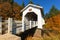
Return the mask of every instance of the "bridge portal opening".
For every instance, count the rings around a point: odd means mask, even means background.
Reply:
[[[37,24],[38,21],[36,20],[38,20],[37,15],[35,12],[28,12],[25,16],[24,20],[26,21],[24,21],[26,28],[27,29],[32,28],[36,26],[37,26],[38,22]]]

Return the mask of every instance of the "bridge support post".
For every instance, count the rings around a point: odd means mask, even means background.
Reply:
[[[12,18],[8,18],[8,33],[12,33],[12,29],[13,23]]]
[[[32,21],[30,19],[30,30],[32,27],[32,23],[31,25]]]
[[[23,33],[25,29],[24,28],[24,15],[22,18],[22,31]]]
[[[0,17],[0,36],[2,33],[2,17]]]

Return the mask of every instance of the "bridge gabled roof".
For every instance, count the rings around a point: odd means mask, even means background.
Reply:
[[[21,12],[22,12],[28,8],[29,7],[34,7],[39,9],[43,8],[43,7],[36,5],[32,4],[28,4],[26,7],[21,10]]]

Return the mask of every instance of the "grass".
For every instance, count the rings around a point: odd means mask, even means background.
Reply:
[[[26,40],[60,40],[60,38],[58,37],[49,38],[47,37],[43,38],[39,38],[35,37],[36,38],[29,38]]]
[[[49,37],[48,36],[37,38],[39,37],[31,37],[31,36],[26,39],[27,40],[60,40],[60,34],[55,34],[57,35],[53,35]]]

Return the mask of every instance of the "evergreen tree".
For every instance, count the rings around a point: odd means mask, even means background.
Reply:
[[[14,0],[9,0],[9,1],[12,5],[14,2]]]
[[[6,2],[13,3],[15,1],[13,0],[0,0],[0,3]]]
[[[56,9],[54,5],[53,5],[49,12],[50,15],[53,16],[57,14],[59,13],[57,12],[59,12],[57,8]]]
[[[29,4],[33,4],[32,0],[30,0]]]
[[[22,7],[25,7],[24,1],[22,0]]]
[[[58,15],[59,10],[53,5],[49,12],[50,13],[46,13],[45,18],[49,18],[56,15],[57,13]]]
[[[46,13],[44,17],[45,18],[50,18],[52,16],[48,13]]]

